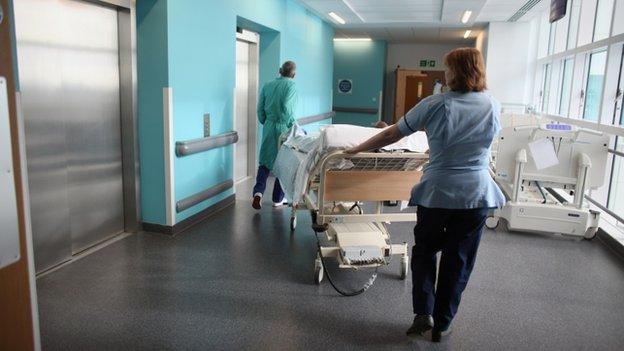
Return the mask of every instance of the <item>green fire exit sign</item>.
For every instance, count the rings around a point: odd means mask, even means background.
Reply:
[[[435,67],[436,65],[436,61],[434,60],[420,60],[419,65],[421,67]]]

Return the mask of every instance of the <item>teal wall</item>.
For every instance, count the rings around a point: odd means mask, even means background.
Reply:
[[[162,87],[169,86],[173,92],[174,141],[203,137],[203,114],[211,113],[211,135],[219,134],[233,129],[233,92],[235,85],[235,31],[237,26],[260,32],[260,85],[275,78],[281,61],[296,60],[298,67],[296,80],[299,98],[296,115],[302,117],[331,111],[331,91],[333,64],[333,51],[332,46],[333,28],[293,0],[248,0],[226,1],[204,0],[154,0],[137,2],[137,17],[144,13],[144,20],[138,21],[139,63],[159,71],[154,78],[152,69],[139,69],[139,91],[146,89],[139,97],[140,138],[150,138],[141,142],[141,165],[143,218],[145,222],[164,224],[165,220],[162,120]],[[180,200],[233,177],[233,146],[176,159],[174,163],[175,199]],[[176,220],[180,221],[231,195],[229,191],[178,214]],[[163,3],[167,9],[165,15],[159,17],[161,27],[157,29],[152,26],[149,17],[156,17]],[[156,61],[162,61],[163,52],[149,53],[164,48],[164,56],[165,68],[158,63],[148,62],[147,56]],[[155,41],[163,39],[158,33],[166,27],[165,44],[157,45]],[[155,79],[161,76],[166,79]]]
[[[142,217],[145,222],[165,224],[165,193],[163,133],[163,107],[162,90],[169,85],[168,74],[167,33],[167,0],[142,0],[137,2],[136,14],[137,20],[137,68],[138,82],[137,86],[138,94],[138,130],[140,157],[141,203]]]
[[[338,41],[334,43],[334,56],[333,105],[339,107],[378,108],[379,91],[383,91],[387,49],[387,43],[383,41],[357,42]],[[333,123],[343,123],[370,126],[378,120],[378,115],[338,112]],[[339,92],[337,85],[340,79],[352,79],[353,86],[351,94],[344,94]]]

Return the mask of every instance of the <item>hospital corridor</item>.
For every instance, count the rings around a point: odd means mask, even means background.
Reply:
[[[0,351],[73,350],[624,350],[624,25],[624,0],[0,0],[0,347]]]

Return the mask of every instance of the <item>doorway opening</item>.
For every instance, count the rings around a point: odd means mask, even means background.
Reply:
[[[234,174],[234,183],[238,184],[254,176],[257,160],[257,131],[258,127],[256,109],[258,96],[259,66],[259,35],[253,31],[243,30],[236,33],[236,82],[234,96],[234,128],[238,135],[238,141],[235,145]]]

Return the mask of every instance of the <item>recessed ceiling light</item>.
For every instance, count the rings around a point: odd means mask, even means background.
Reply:
[[[467,23],[469,20],[472,14],[472,11],[468,10],[466,11],[465,11],[461,19],[462,24],[463,23]]]
[[[465,39],[469,37],[472,31],[470,30],[466,30],[463,37],[465,38]]]
[[[335,38],[332,40],[337,41],[372,41],[372,39],[370,38]]]
[[[334,12],[329,12],[328,15],[333,19],[340,24],[344,24],[347,22],[344,19]]]

